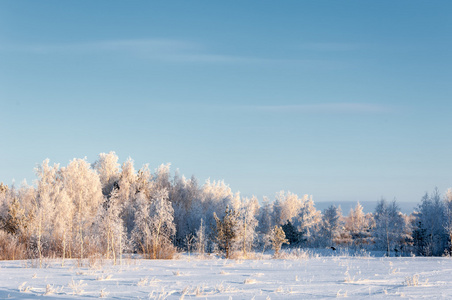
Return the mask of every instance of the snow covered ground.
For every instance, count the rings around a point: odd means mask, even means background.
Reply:
[[[215,258],[211,259],[199,259],[187,256],[174,260],[157,260],[123,259],[123,264],[114,266],[108,261],[91,262],[91,266],[77,267],[77,260],[67,261],[63,267],[60,260],[46,260],[42,268],[34,268],[35,261],[0,261],[0,299],[37,299],[96,298],[103,297],[113,299],[302,299],[325,299],[347,297],[353,299],[373,298],[388,299],[404,297],[411,299],[452,299],[452,258],[405,257],[399,258],[372,257],[332,256],[301,255],[294,259],[228,260]]]

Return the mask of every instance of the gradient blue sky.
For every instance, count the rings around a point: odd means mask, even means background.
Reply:
[[[315,201],[376,201],[382,196],[400,201],[418,202],[424,193],[437,186],[441,192],[452,186],[452,1],[113,1],[0,1],[0,180],[8,184],[34,180],[34,167],[46,158],[65,165],[74,157],[95,161],[99,152],[115,151],[123,162],[130,155],[137,169],[146,162],[153,169],[162,163],[169,162],[187,176],[194,175],[202,182],[209,177],[213,180],[223,179],[235,190],[245,195],[270,196],[283,189],[299,194],[312,194]]]

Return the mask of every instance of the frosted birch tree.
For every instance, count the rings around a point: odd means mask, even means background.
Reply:
[[[135,225],[134,217],[135,213],[135,203],[137,192],[137,175],[134,166],[133,160],[129,157],[122,165],[121,170],[119,177],[117,196],[118,198],[118,205],[122,207],[121,217],[124,223],[125,229],[126,227],[126,232],[130,235]]]
[[[254,195],[251,199],[247,198],[244,198],[241,203],[240,206],[237,228],[237,239],[239,244],[239,248],[243,251],[242,252],[245,258],[248,252],[250,252],[255,242],[257,236],[256,229],[258,222],[256,218],[259,208],[258,200]]]
[[[155,259],[164,255],[161,251],[172,250],[171,239],[175,232],[174,217],[174,211],[168,199],[168,191],[164,189],[155,191],[151,199],[147,199],[143,193],[138,193],[137,205],[135,219],[135,228],[133,231],[133,237],[136,244],[141,251],[146,255]]]
[[[86,245],[90,231],[91,224],[93,224],[98,209],[103,200],[101,185],[99,178],[97,174],[84,159],[74,159],[69,163],[67,167],[61,169],[61,173],[63,180],[65,190],[68,196],[72,201],[75,207],[74,228],[76,228],[76,232],[75,236],[78,247],[78,257],[82,260],[85,256],[86,247],[91,245]]]
[[[55,199],[59,192],[56,182],[59,169],[59,165],[49,166],[49,160],[47,159],[35,169],[36,174],[38,178],[37,183],[36,196],[33,207],[33,222],[32,226],[36,244],[36,249],[40,267],[42,267],[42,263],[43,255],[49,254],[52,242],[52,237],[54,228],[55,206]]]
[[[105,199],[104,204],[100,207],[96,222],[97,235],[99,238],[99,242],[104,250],[107,259],[112,258],[115,265],[118,259],[121,262],[122,253],[126,243],[126,234],[123,221],[120,217],[121,207],[119,203],[118,189],[114,189],[111,193],[111,197]]]
[[[72,227],[74,223],[75,206],[74,204],[68,195],[61,181],[59,181],[54,189],[59,191],[55,199],[55,221],[54,237],[60,245],[62,260],[62,266],[64,262],[67,255],[70,259],[72,256],[72,242],[74,233]]]
[[[395,200],[389,204],[387,203],[385,199],[381,199],[377,204],[374,215],[375,226],[372,231],[376,245],[381,249],[385,250],[388,257],[391,253],[391,249],[399,251],[400,247],[403,243],[405,230],[406,227],[405,220]]]
[[[158,256],[162,256],[161,251],[166,251],[172,248],[171,240],[175,233],[176,228],[174,222],[174,211],[170,202],[168,198],[168,190],[165,188],[156,191],[152,198],[151,206],[150,225],[152,237],[153,253],[153,257],[155,260]]]
[[[205,253],[206,241],[206,236],[204,222],[202,218],[201,217],[200,225],[198,229],[195,234],[195,250],[196,250],[198,254],[202,255]]]
[[[358,202],[355,208],[350,210],[349,214],[346,219],[345,226],[346,230],[350,233],[354,246],[360,248],[364,245],[369,243],[370,231],[369,233],[370,228],[369,219],[363,211],[362,205]]]
[[[105,196],[109,196],[110,194],[118,183],[120,174],[119,169],[120,166],[118,162],[118,156],[112,151],[108,153],[100,153],[97,161],[93,164],[95,169],[99,175],[99,177],[102,187],[102,191]]]

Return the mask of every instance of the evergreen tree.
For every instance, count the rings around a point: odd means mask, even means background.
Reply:
[[[304,237],[302,232],[299,232],[295,226],[289,221],[286,221],[288,222],[281,227],[285,234],[285,236],[288,240],[290,245],[297,246],[301,246],[299,245],[306,241]]]
[[[320,233],[321,244],[324,246],[330,246],[336,245],[338,239],[339,239],[341,231],[341,214],[340,209],[333,205],[332,205],[325,209],[322,217]]]
[[[270,232],[268,236],[269,240],[271,241],[272,249],[275,251],[274,254],[275,257],[279,257],[279,251],[281,250],[282,244],[289,244],[289,240],[287,239],[284,231],[280,226],[276,225],[275,225],[273,229]]]
[[[225,257],[229,258],[234,247],[234,243],[236,242],[237,234],[237,229],[239,213],[228,207],[226,209],[223,219],[221,219],[217,216],[215,212],[213,213],[216,224],[216,231],[215,229],[216,236],[216,240],[219,250],[225,253]]]
[[[418,208],[419,211],[416,213],[416,217],[413,235],[415,249],[418,255],[432,256],[441,256],[448,248],[449,235],[447,231],[447,223],[446,208],[445,204],[442,200],[438,190],[436,188],[430,197],[427,192],[422,199],[421,203]]]

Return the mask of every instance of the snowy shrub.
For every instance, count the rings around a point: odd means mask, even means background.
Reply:
[[[148,278],[141,278],[137,284],[139,286],[146,286],[148,283]]]
[[[112,274],[108,274],[110,275],[104,275],[106,276],[103,275],[99,277],[98,277],[95,279],[99,281],[103,281],[110,280],[112,278]]]
[[[278,257],[282,259],[297,260],[306,260],[313,257],[313,255],[309,250],[299,249],[291,249],[293,250],[285,251],[281,252],[280,257]]]
[[[74,295],[77,294],[77,295],[81,295],[84,291],[83,288],[87,285],[83,283],[83,280],[78,280],[80,281],[76,282],[72,279],[68,286],[72,289]]]
[[[419,284],[419,275],[417,274],[412,275],[414,276],[409,276],[405,278],[405,280],[404,284],[408,286],[418,286]]]
[[[252,278],[247,278],[244,280],[244,284],[253,284],[257,283],[257,280]]]
[[[250,252],[245,253],[241,250],[239,251],[234,251],[230,254],[229,258],[231,259],[240,260],[246,259],[247,260],[253,260],[257,259],[262,256],[260,253]]]
[[[30,288],[31,287],[27,286],[26,285],[27,282],[23,282],[20,286],[19,284],[18,290],[21,292],[28,292]]]
[[[105,289],[101,289],[100,294],[100,298],[104,298],[108,297],[109,293],[110,292],[105,291]]]
[[[336,297],[339,298],[343,297],[347,297],[347,291],[345,291],[342,293],[341,294],[342,290],[340,290],[336,293]]]
[[[366,249],[360,249],[360,250],[355,252],[354,255],[355,257],[362,258],[370,258],[371,256],[370,252],[365,250]]]
[[[54,286],[54,285],[47,284],[46,288],[46,292],[44,294],[45,296],[55,294],[53,293],[57,292],[57,290]]]
[[[26,252],[25,245],[20,243],[19,242],[18,238],[10,234],[9,234],[2,230],[0,230],[0,260],[5,260],[26,259]]]

